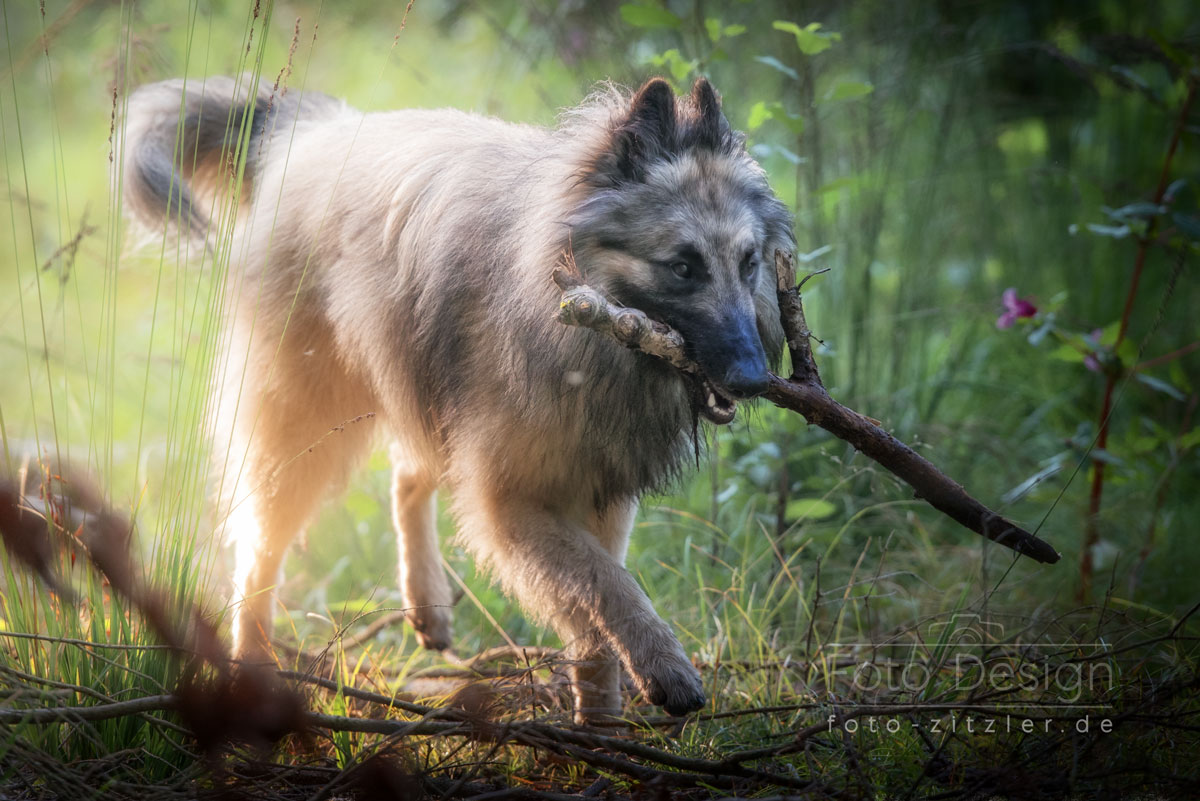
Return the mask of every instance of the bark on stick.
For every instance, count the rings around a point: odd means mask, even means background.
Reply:
[[[835,401],[824,388],[810,346],[811,334],[807,327],[791,256],[777,251],[775,258],[778,297],[782,323],[794,367],[789,378],[772,375],[765,397],[778,406],[801,414],[805,419],[845,441],[910,485],[920,498],[970,530],[1047,565],[1057,562],[1061,556],[1051,545],[986,507],[931,463],[867,417]],[[601,293],[583,283],[568,253],[563,266],[554,271],[554,281],[564,291],[557,317],[564,324],[592,328],[630,347],[661,358],[684,372],[699,373],[697,365],[687,356],[682,337],[670,327],[647,317],[643,312],[609,302]]]

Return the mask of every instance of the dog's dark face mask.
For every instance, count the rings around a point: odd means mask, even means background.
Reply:
[[[689,356],[698,364],[704,376],[693,385],[697,411],[714,423],[727,423],[733,418],[736,401],[756,396],[766,391],[768,379],[768,357],[758,328],[755,298],[762,264],[756,246],[747,244],[741,257],[724,256],[718,251],[734,249],[714,247],[710,241],[699,246],[693,240],[675,244],[665,238],[660,251],[648,255],[649,273],[640,282],[617,277],[609,285],[616,301],[638,309],[677,330],[683,336]]]
[[[580,207],[572,226],[575,253],[587,280],[624,305],[638,308],[679,331],[704,375],[691,381],[696,410],[715,424],[732,421],[737,401],[762,394],[767,388],[769,365],[778,360],[782,344],[771,265],[775,249],[794,250],[788,211],[771,192],[761,169],[745,152],[742,138],[732,132],[709,83],[701,78],[689,98],[679,102],[664,80],[649,81],[633,99],[627,119],[614,132],[611,149],[600,156],[589,179],[595,193]]]

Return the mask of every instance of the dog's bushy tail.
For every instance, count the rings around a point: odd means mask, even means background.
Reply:
[[[295,122],[336,116],[347,108],[343,102],[319,93],[276,92],[264,85],[253,91],[251,78],[212,77],[201,81],[171,80],[140,86],[129,98],[123,134],[124,144],[123,194],[126,211],[137,221],[160,234],[167,220],[184,236],[204,239],[212,225],[206,210],[229,208],[223,204],[249,202],[256,172],[269,156],[271,140],[287,143]]]

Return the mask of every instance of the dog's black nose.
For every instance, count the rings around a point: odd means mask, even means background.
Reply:
[[[747,360],[743,362],[735,363],[725,374],[722,384],[736,399],[741,400],[758,396],[766,392],[769,382],[768,374],[764,360]]]

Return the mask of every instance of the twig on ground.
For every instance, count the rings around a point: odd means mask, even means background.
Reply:
[[[792,260],[788,254],[775,252],[777,287],[781,318],[792,359],[792,373],[788,380],[772,374],[765,397],[776,405],[801,414],[811,424],[815,424],[847,442],[909,484],[917,496],[967,528],[1018,553],[1048,564],[1059,561],[1060,554],[1048,543],[987,508],[927,460],[879,426],[875,421],[834,401],[824,388],[809,343],[811,335],[806,323]],[[557,319],[565,324],[589,328],[605,334],[630,347],[662,359],[686,373],[697,374],[700,368],[687,356],[682,336],[638,310],[615,305],[581,279],[568,253],[565,264],[554,271],[554,280],[563,293]]]
[[[27,724],[42,725],[53,723],[72,723],[80,721],[99,721],[139,714],[146,712],[173,710],[177,705],[177,698],[173,695],[155,695],[135,698],[129,700],[74,707],[12,708],[0,708],[0,724],[7,725]]]
[[[346,684],[310,674],[287,670],[280,670],[277,675],[286,680],[311,684],[335,692],[340,692],[347,697],[380,705],[386,708],[394,708],[412,714],[425,716],[437,712],[444,713],[442,717],[451,717],[452,710],[434,708],[414,703],[407,694],[399,694],[392,696],[357,688]]]

